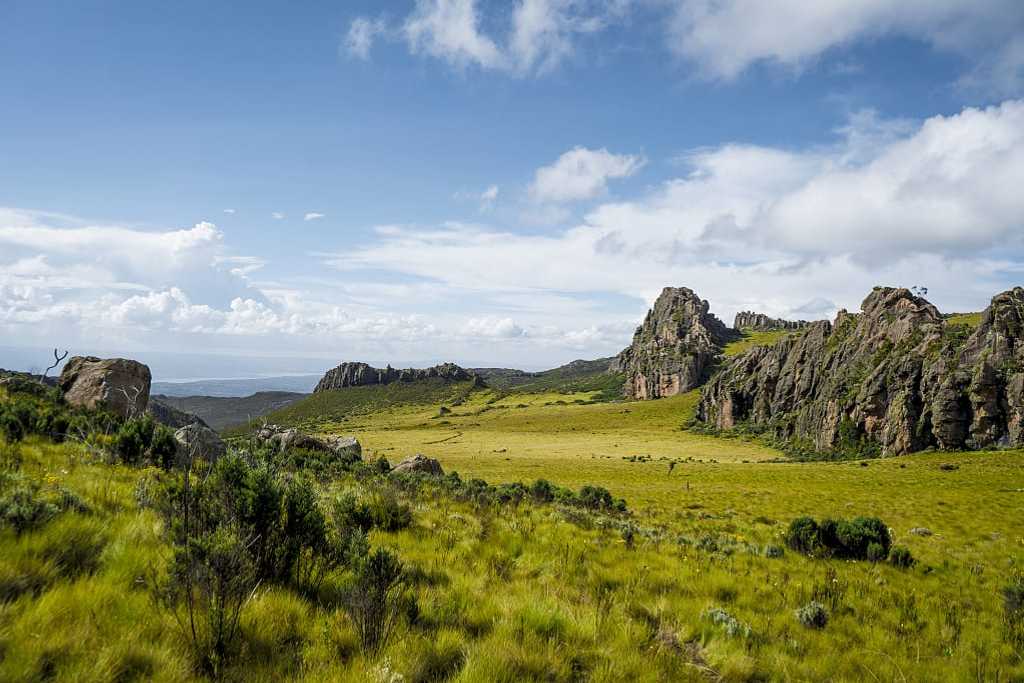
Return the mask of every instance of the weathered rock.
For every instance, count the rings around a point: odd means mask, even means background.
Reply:
[[[211,462],[215,462],[226,454],[228,448],[218,434],[207,426],[198,422],[194,422],[175,431],[174,437],[178,443],[178,456],[179,464],[197,457]]]
[[[782,439],[809,443],[821,451],[876,448],[883,455],[901,454],[929,448],[956,449],[1024,445],[1024,342],[1024,289],[1017,288],[994,297],[977,330],[947,323],[932,304],[904,289],[877,288],[863,301],[861,314],[840,313],[834,323],[817,322],[769,347],[756,347],[724,364],[703,390],[697,418],[720,429],[731,429],[741,422],[755,425]]]
[[[737,330],[764,331],[781,331],[803,329],[811,324],[807,321],[791,321],[778,318],[771,318],[765,314],[747,311],[736,314],[734,321],[733,328]]]
[[[206,427],[210,426],[198,416],[188,412],[179,409],[160,400],[156,396],[151,396],[147,409],[147,413],[152,416],[155,421],[159,423],[174,429],[178,429],[196,423]]]
[[[626,377],[625,394],[634,399],[650,399],[675,395],[702,385],[719,359],[722,347],[737,335],[709,311],[709,304],[688,288],[675,288],[667,287],[662,292],[635,333],[631,346],[621,352],[612,367],[612,372],[622,372]]]
[[[925,537],[933,535],[933,532],[929,528],[925,527],[915,527],[910,529],[908,533],[912,535],[920,536]]]
[[[265,425],[256,434],[257,438],[274,446],[280,452],[294,448],[330,453],[347,462],[361,461],[361,445],[354,437],[334,436],[319,438],[296,429],[283,429],[274,425]]]
[[[477,379],[476,375],[453,363],[447,363],[424,369],[396,369],[389,366],[383,369],[373,367],[363,362],[346,362],[327,372],[314,389],[314,393],[355,386],[382,385],[397,382],[409,382],[433,378],[454,382]]]
[[[427,457],[421,454],[415,454],[399,463],[391,470],[393,473],[414,472],[422,473],[439,476],[444,474],[443,468],[438,460]]]
[[[75,356],[71,358],[65,366],[59,380],[59,386],[65,400],[71,405],[94,409],[106,410],[125,417],[139,416],[145,413],[148,404],[151,381],[151,373],[147,366],[136,361],[118,358],[108,359]]]

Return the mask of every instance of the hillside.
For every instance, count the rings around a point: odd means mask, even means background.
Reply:
[[[549,391],[560,391],[568,393],[599,391],[603,397],[610,399],[622,397],[623,375],[609,370],[615,358],[603,358],[594,360],[576,360],[562,366],[548,370],[535,372],[501,368],[474,368],[472,371],[483,379],[487,386],[503,392],[530,393]]]
[[[287,392],[260,392],[244,397],[191,396],[180,397],[176,396],[154,395],[153,399],[157,402],[197,416],[215,430],[220,430],[243,423],[292,404],[304,398],[307,394]]]

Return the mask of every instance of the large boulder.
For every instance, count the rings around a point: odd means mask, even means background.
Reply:
[[[216,432],[204,424],[196,422],[177,429],[174,435],[178,445],[179,462],[199,458],[214,462],[224,456],[227,451],[226,445]]]
[[[802,329],[811,324],[806,320],[793,321],[777,318],[771,318],[765,314],[749,311],[744,311],[736,314],[734,321],[733,328],[737,330],[744,330],[756,332],[779,331],[786,331]]]
[[[393,473],[421,473],[438,476],[442,476],[444,472],[442,467],[438,460],[426,456],[422,454],[415,454],[397,464],[391,471]]]
[[[75,356],[71,358],[65,366],[59,380],[59,386],[65,401],[74,406],[105,410],[128,418],[143,415],[148,406],[152,374],[147,366],[136,361],[121,358],[107,359]]]

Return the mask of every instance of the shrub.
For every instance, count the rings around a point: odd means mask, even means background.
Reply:
[[[19,419],[12,413],[6,410],[0,410],[0,433],[8,443],[15,443],[23,439],[25,431]]]
[[[793,550],[809,555],[814,554],[820,545],[819,528],[815,520],[807,516],[793,519],[785,536],[786,545]]]
[[[537,479],[530,487],[530,495],[536,502],[547,503],[553,501],[555,497],[555,487],[548,481],[544,479]]]
[[[824,607],[821,603],[812,600],[811,602],[797,609],[795,613],[799,623],[808,628],[821,629],[825,627],[828,621],[828,615]]]
[[[579,501],[582,506],[591,509],[609,509],[613,507],[614,501],[609,491],[603,487],[597,486],[585,485],[580,489],[579,496]]]
[[[115,452],[119,459],[126,464],[137,464],[151,445],[155,428],[155,424],[150,416],[142,418],[132,419],[125,422],[116,433],[114,440]]]
[[[412,510],[407,504],[400,502],[391,490],[386,490],[373,497],[369,505],[370,516],[373,522],[373,526],[387,532],[394,532],[408,527],[412,521]]]
[[[878,562],[884,560],[886,556],[884,549],[881,544],[872,541],[867,548],[866,559],[872,562]]]
[[[158,425],[154,431],[150,447],[150,457],[155,465],[164,469],[170,469],[174,464],[178,446],[177,442],[174,436],[174,431],[163,425]]]
[[[895,546],[889,551],[888,558],[889,563],[895,567],[902,568],[911,568],[916,562],[908,548],[900,546]]]
[[[793,519],[786,533],[786,545],[792,549],[807,555],[824,555],[850,559],[865,559],[882,560],[888,555],[891,544],[891,537],[885,524],[879,518],[857,517],[851,520],[840,520],[826,519],[819,523],[807,516]]]
[[[204,535],[190,538],[188,543],[175,549],[166,593],[167,603],[178,614],[175,605],[180,601],[186,604],[186,614],[180,617],[180,626],[191,645],[199,666],[218,678],[231,654],[238,635],[242,609],[251,596],[256,585],[256,572],[244,540],[236,530],[224,526]]]
[[[740,621],[725,610],[719,607],[712,607],[705,611],[703,616],[717,626],[723,629],[726,634],[730,637],[735,637],[750,638],[752,634],[750,626]]]
[[[784,549],[780,546],[774,545],[767,545],[764,551],[765,557],[770,558],[779,558],[783,557],[785,553]]]
[[[61,511],[58,506],[44,497],[37,482],[21,475],[7,475],[0,479],[0,526],[10,526],[18,534],[47,521]]]
[[[402,611],[405,582],[404,568],[397,556],[387,550],[380,548],[359,563],[354,583],[346,593],[343,601],[344,609],[352,621],[359,638],[363,652],[372,655],[380,651],[387,643],[395,629]]]

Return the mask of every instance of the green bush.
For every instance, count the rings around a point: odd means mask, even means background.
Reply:
[[[409,527],[412,521],[412,510],[407,504],[400,502],[391,490],[386,490],[372,497],[368,507],[374,527],[387,532],[393,532]]]
[[[344,608],[352,621],[364,652],[372,655],[380,651],[387,643],[396,628],[403,610],[405,589],[405,574],[403,565],[396,555],[380,547],[358,564],[354,583],[344,596]]]
[[[827,624],[828,620],[828,615],[824,606],[820,603],[812,600],[811,602],[797,609],[795,614],[797,619],[800,624],[807,628],[820,629],[824,628]]]
[[[21,441],[25,435],[25,430],[21,422],[15,414],[10,411],[0,408],[0,433],[8,443],[15,443]]]
[[[857,517],[851,520],[839,519],[826,519],[819,524],[813,518],[805,516],[794,519],[790,524],[785,537],[786,543],[789,548],[807,555],[818,555],[860,560],[869,559],[876,561],[883,559],[888,555],[891,544],[891,537],[885,524],[879,518]]]
[[[905,569],[913,566],[916,562],[908,548],[900,546],[896,546],[891,548],[888,554],[888,561],[892,566]]]
[[[43,496],[38,483],[20,474],[13,475],[0,475],[0,526],[9,526],[18,534],[46,522],[60,512],[60,508],[54,503]]]
[[[158,425],[154,431],[150,447],[150,457],[153,462],[153,464],[164,469],[169,469],[174,465],[178,447],[177,441],[174,436],[174,431],[163,425]]]
[[[537,479],[530,487],[530,494],[536,502],[547,503],[553,501],[555,497],[555,487],[548,481],[544,479]]]

